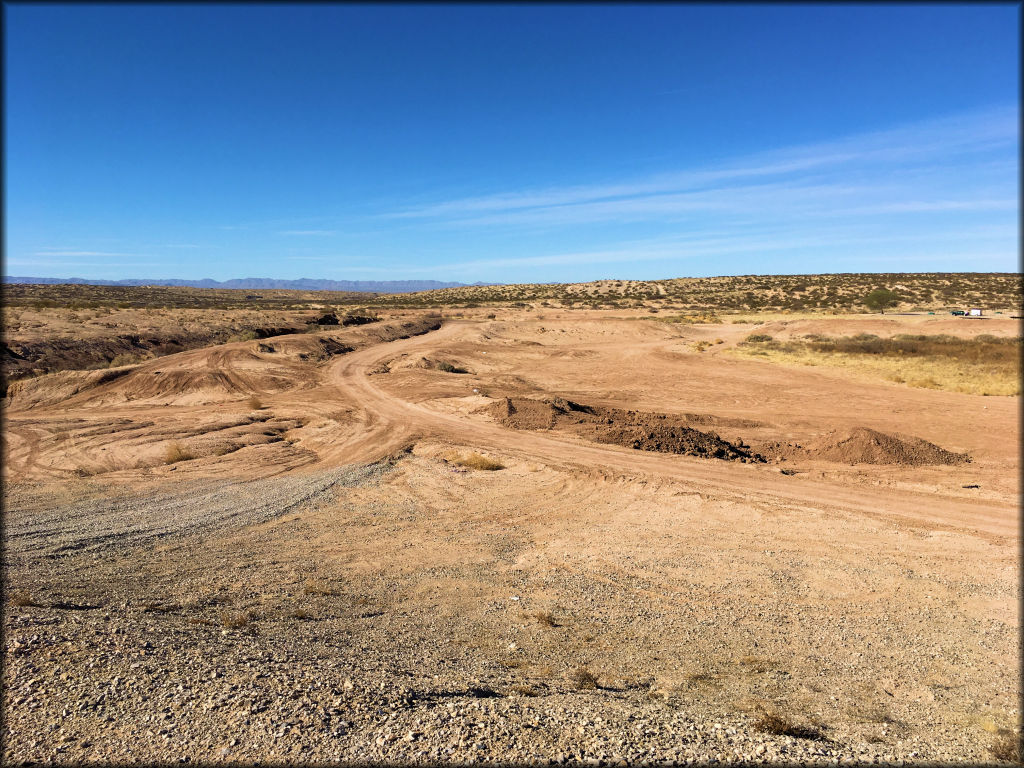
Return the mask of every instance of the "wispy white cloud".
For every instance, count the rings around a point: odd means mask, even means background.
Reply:
[[[138,254],[126,253],[119,253],[98,251],[82,250],[45,250],[37,251],[34,255],[42,257],[62,256],[67,257],[75,256],[96,257],[115,257],[119,258],[126,257],[130,258],[138,256]]]
[[[389,212],[384,217],[427,221],[449,226],[514,224],[555,225],[615,221],[636,221],[701,211],[745,211],[769,208],[804,214],[836,205],[838,196],[850,198],[852,203],[869,201],[880,210],[896,212],[901,204],[909,210],[966,210],[979,207],[970,196],[956,201],[937,189],[936,180],[947,183],[966,165],[974,175],[987,167],[977,156],[997,150],[1010,150],[1019,143],[1018,108],[1005,107],[928,121],[821,143],[769,151],[708,166],[616,182],[508,191],[483,196],[458,198]],[[965,190],[965,194],[1010,199],[1006,189]],[[1004,160],[989,163],[1004,188],[1010,176]],[[847,213],[870,213],[871,206],[846,205]],[[939,195],[929,200],[927,193]]]
[[[598,264],[629,263],[642,261],[693,260],[732,255],[763,256],[819,249],[876,247],[886,245],[905,247],[916,245],[924,247],[939,246],[945,250],[949,243],[973,244],[1011,239],[1016,236],[1015,228],[1007,227],[948,228],[925,233],[859,235],[855,226],[841,231],[830,227],[797,234],[780,229],[741,233],[714,231],[618,243],[612,248],[548,253],[528,256],[478,259],[432,265],[421,271],[448,270],[454,272],[475,272],[499,269],[515,269],[527,267],[578,266]],[[402,266],[402,272],[418,271],[415,265]]]
[[[69,267],[73,268],[90,267],[103,267],[107,268],[119,266],[117,262],[103,261],[83,261],[79,259],[72,260],[64,259],[13,257],[6,260],[7,266],[16,265],[22,265],[28,267]],[[137,267],[165,265],[165,262],[145,261],[132,261],[131,265],[133,269]]]

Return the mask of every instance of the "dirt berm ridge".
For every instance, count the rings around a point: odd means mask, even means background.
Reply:
[[[499,423],[514,429],[555,429],[571,432],[596,442],[619,445],[640,450],[744,462],[764,462],[765,458],[751,451],[742,441],[736,444],[724,440],[714,433],[701,431],[688,426],[677,417],[665,414],[584,405],[561,398],[539,400],[506,397],[486,408]]]

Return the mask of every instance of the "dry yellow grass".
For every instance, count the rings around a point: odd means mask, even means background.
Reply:
[[[240,628],[246,626],[253,617],[249,612],[243,611],[225,611],[220,616],[220,622],[224,627],[231,628]]]
[[[339,590],[326,581],[315,579],[310,579],[305,582],[302,592],[306,595],[335,596],[340,594]]]
[[[911,357],[903,358],[858,355],[839,353],[822,353],[809,350],[787,351],[743,346],[728,350],[732,354],[763,359],[777,364],[842,368],[852,374],[870,379],[881,379],[914,387],[935,389],[970,394],[996,396],[1020,396],[1020,381],[1017,366],[976,364],[952,359]]]
[[[195,458],[194,454],[184,445],[179,442],[174,442],[167,446],[164,456],[164,464],[170,464],[190,460]]]
[[[496,471],[504,468],[503,464],[477,453],[470,453],[450,457],[449,461],[455,464],[469,468],[490,471]]]

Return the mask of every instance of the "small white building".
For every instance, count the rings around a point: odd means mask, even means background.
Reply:
[[[969,308],[967,314],[970,316],[982,316],[983,312],[982,308]]]

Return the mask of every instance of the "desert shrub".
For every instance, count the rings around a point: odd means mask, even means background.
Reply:
[[[553,628],[559,627],[560,625],[551,611],[537,611],[531,615],[541,626]]]
[[[340,594],[339,590],[326,581],[317,579],[308,579],[303,586],[303,594],[308,595],[331,596],[336,596]]]
[[[246,626],[252,618],[251,614],[245,611],[225,611],[220,616],[220,622],[224,627],[231,628],[240,628]]]
[[[38,607],[39,603],[29,593],[22,591],[15,591],[10,594],[9,601],[10,605],[16,607]]]
[[[470,453],[451,459],[452,463],[462,466],[470,468],[488,471],[496,471],[504,468],[504,465],[500,463],[477,453]]]
[[[774,341],[772,335],[762,334],[751,334],[746,337],[745,342],[750,343],[761,343]]]
[[[579,667],[570,673],[570,680],[580,689],[594,689],[598,687],[598,676],[584,667]]]
[[[1021,736],[1012,732],[1004,732],[989,746],[988,750],[991,755],[998,760],[1016,764],[1020,764],[1024,755],[1024,751],[1021,744]]]
[[[812,740],[820,740],[824,738],[820,729],[812,725],[796,724],[786,717],[777,713],[765,712],[754,724],[754,728],[759,732]]]
[[[445,361],[441,361],[436,364],[436,369],[447,373],[462,374],[466,374],[470,372],[467,369],[459,367]]]
[[[169,444],[165,451],[164,458],[164,464],[171,464],[183,461],[193,460],[195,457],[188,448],[178,441]]]
[[[117,355],[109,362],[108,367],[113,368],[137,364],[138,363],[146,359],[144,356],[128,353],[122,353]]]
[[[250,409],[255,410],[261,410],[265,407],[264,404],[260,398],[254,395],[247,400],[247,405]]]

